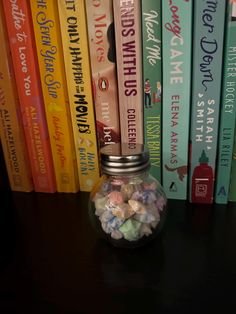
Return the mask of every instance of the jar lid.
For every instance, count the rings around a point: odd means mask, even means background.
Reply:
[[[117,144],[112,144],[104,146],[100,151],[101,163],[101,169],[103,173],[113,175],[121,175],[130,174],[142,171],[149,167],[150,164],[149,159],[149,152],[146,146],[142,144],[136,144],[131,146],[130,148],[130,144],[124,143],[115,143]]]

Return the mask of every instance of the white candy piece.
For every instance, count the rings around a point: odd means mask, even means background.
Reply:
[[[125,200],[129,200],[131,197],[134,191],[134,186],[129,184],[125,184],[121,186],[121,192],[123,195]]]
[[[150,224],[142,223],[141,227],[140,228],[140,236],[142,237],[144,235],[148,236],[153,233],[152,232],[152,231],[149,225]]]
[[[106,206],[106,205],[108,202],[109,201],[107,196],[103,197],[97,197],[97,199],[95,195],[95,202],[94,200],[96,210],[95,213],[95,215],[100,216],[104,213]]]
[[[114,208],[112,212],[113,214],[114,215],[121,218],[127,219],[136,213],[134,211],[132,208],[129,204],[124,203],[119,205],[115,208]]]
[[[144,214],[148,211],[147,210],[145,206],[140,202],[135,200],[129,200],[128,202],[131,207],[135,213]]]

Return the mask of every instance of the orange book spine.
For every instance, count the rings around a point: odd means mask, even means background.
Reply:
[[[79,189],[78,167],[77,165],[71,118],[70,107],[65,72],[65,67],[63,55],[57,0],[45,0],[41,1],[29,1],[36,45],[36,48],[43,93],[44,101],[52,152],[58,192],[76,193]]]
[[[17,0],[13,1],[3,0],[3,4],[6,20],[6,25],[8,33],[10,48],[13,60],[13,65],[17,84],[16,85],[19,97],[20,105],[24,123],[25,137],[30,159],[30,163],[34,185],[35,192],[56,192],[56,185],[50,144],[44,106],[35,46],[30,10],[29,2],[25,0]]]
[[[12,71],[12,63],[8,40],[5,30],[5,21],[3,13],[2,2],[0,2],[0,38],[1,46],[0,69],[0,132],[3,151],[5,161],[10,185],[12,191],[29,192],[33,190],[33,185],[29,163],[29,159],[24,136],[23,126],[15,83],[14,73]]]

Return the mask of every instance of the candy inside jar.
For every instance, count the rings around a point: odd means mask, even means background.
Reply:
[[[148,150],[142,144],[136,144],[135,148],[129,148],[128,144],[116,144],[107,146],[101,149],[101,167],[103,174],[99,181],[91,193],[90,200],[90,216],[94,226],[100,233],[105,238],[116,246],[125,247],[136,247],[144,244],[155,237],[161,231],[166,215],[166,196],[160,183],[149,174],[150,163]]]

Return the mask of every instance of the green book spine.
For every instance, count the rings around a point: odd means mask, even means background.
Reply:
[[[234,136],[236,104],[235,105],[236,95],[236,62],[235,64],[236,56],[236,3],[229,3],[227,9],[227,18],[226,23],[224,57],[223,81],[221,103],[219,138],[217,161],[216,186],[215,191],[215,202],[221,204],[227,204],[228,200],[229,187],[232,157]]]
[[[231,169],[230,185],[229,192],[229,201],[231,201],[236,202],[236,127],[235,129],[234,144],[233,151],[233,155]]]
[[[162,74],[161,43],[161,0],[142,0],[142,33],[143,43],[142,47],[143,51],[143,75],[144,97],[144,142],[149,149],[151,165],[150,171],[151,175],[161,182],[161,108],[162,104],[161,100]]]
[[[215,171],[216,161],[216,153],[218,138],[218,123],[220,104],[220,97],[222,73],[223,43],[225,19],[225,11],[226,1],[205,1],[194,1],[193,52],[192,98],[192,102],[191,133],[190,138],[191,144],[189,192],[190,192],[189,200],[194,203],[212,203],[214,194]]]
[[[187,198],[188,151],[189,141],[189,124],[190,102],[191,62],[192,18],[192,1],[174,0],[176,1],[163,1],[162,8],[162,20],[163,30],[162,34],[163,54],[163,139],[162,143],[163,179],[163,186],[168,198],[173,199],[181,199],[183,200]]]

